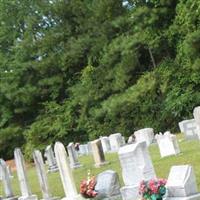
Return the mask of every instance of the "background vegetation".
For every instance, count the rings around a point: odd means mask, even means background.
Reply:
[[[84,141],[115,132],[121,132],[126,136],[130,135],[134,130],[146,127],[153,127],[156,132],[168,129],[176,131],[178,121],[192,117],[192,109],[199,104],[200,100],[200,12],[200,0],[194,0],[67,0],[45,0],[41,1],[19,0],[14,1],[2,0],[0,4],[0,155],[5,159],[11,158],[14,147],[18,146],[23,147],[27,156],[31,155],[33,148],[43,149],[48,144],[60,140],[66,144],[71,141]]]

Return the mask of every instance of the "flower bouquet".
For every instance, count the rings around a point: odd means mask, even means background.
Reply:
[[[150,200],[162,200],[162,198],[165,194],[166,193],[166,189],[165,184],[166,186],[166,180],[164,179],[155,179],[157,180],[143,181],[140,183],[139,192],[141,196],[142,194],[143,199]]]
[[[85,198],[92,198],[96,197],[97,193],[95,190],[96,181],[94,176],[90,178],[90,172],[88,172],[88,177],[86,181],[85,179],[81,181],[80,186],[80,191],[81,195]]]

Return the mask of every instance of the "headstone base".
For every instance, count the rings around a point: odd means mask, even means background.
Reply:
[[[65,197],[60,200],[85,200],[85,198],[84,198],[80,195],[78,195],[74,197]]]
[[[95,164],[95,167],[98,168],[104,165],[109,164],[109,162],[107,161],[105,162]]]
[[[2,198],[2,200],[18,200],[18,198],[19,197],[15,196],[14,197]],[[0,199],[1,199],[1,198],[0,197]]]
[[[32,195],[30,196],[22,196],[17,199],[19,200],[38,200],[37,196],[36,195]]]
[[[164,200],[200,200],[200,193],[186,197],[168,197],[162,199]]]
[[[139,195],[138,190],[139,190],[139,186],[125,186],[121,188],[120,189],[121,195],[123,200],[134,200],[139,199]]]
[[[40,199],[43,200],[57,200],[61,198],[58,197],[48,197],[50,198]]]
[[[72,165],[70,165],[70,168],[73,169],[79,168],[83,166],[83,165],[79,163],[75,163]]]

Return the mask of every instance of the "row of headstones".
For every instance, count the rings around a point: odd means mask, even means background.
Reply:
[[[193,111],[193,115],[194,117],[193,119],[185,120],[182,121],[178,123],[181,132],[184,133],[186,139],[190,140],[193,139],[200,139],[200,105],[199,107],[195,107]]]
[[[97,199],[115,199],[120,197],[124,200],[130,200],[139,198],[138,190],[141,180],[150,180],[156,178],[155,171],[147,147],[146,142],[141,142],[128,145],[121,147],[118,152],[121,167],[124,186],[120,188],[117,173],[111,170],[106,171],[98,175],[97,180],[97,184],[95,188],[99,193]],[[168,191],[167,195],[167,199],[199,199],[200,195],[197,191],[195,176],[192,167],[187,165],[175,166],[171,168],[167,183],[167,187]],[[2,178],[5,194],[5,199],[13,200],[17,199],[22,200],[36,200],[38,197],[31,192],[27,177],[24,159],[20,149],[15,149],[14,154],[19,182],[21,191],[21,197],[14,196],[11,185],[11,181],[6,164],[1,158],[0,163],[0,169],[2,172]],[[66,151],[64,145],[57,141],[54,148],[57,162],[65,194],[64,200],[75,200],[82,199],[76,189],[75,184]],[[41,152],[35,149],[33,156],[40,185],[44,200],[52,200],[57,198],[52,196],[49,187],[44,163]]]

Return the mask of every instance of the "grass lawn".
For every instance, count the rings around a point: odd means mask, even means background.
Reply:
[[[196,176],[198,187],[200,192],[200,141],[189,141],[183,140],[182,135],[178,135],[179,145],[181,150],[181,154],[160,159],[160,155],[159,150],[157,145],[151,145],[149,149],[156,172],[157,177],[167,178],[170,170],[170,167],[174,165],[191,164],[194,168]],[[100,168],[94,168],[93,164],[93,160],[92,156],[86,156],[80,157],[80,161],[84,166],[73,171],[77,188],[79,188],[79,184],[81,180],[87,176],[87,171],[90,169],[92,175],[96,175],[101,172],[105,170],[110,169],[117,171],[120,179],[121,185],[123,185],[123,179],[122,181],[121,171],[118,158],[118,155],[114,153],[115,154],[106,154],[106,158],[110,163]],[[54,173],[48,174],[50,188],[54,196],[64,197],[64,193],[58,172]],[[36,172],[34,167],[30,167],[28,170],[28,177],[32,191],[33,193],[38,195],[41,199],[41,194],[39,184],[37,178]],[[16,173],[14,173],[14,177],[12,181],[14,193],[19,195],[20,193],[19,186]],[[3,194],[2,183],[0,183],[0,196]]]

